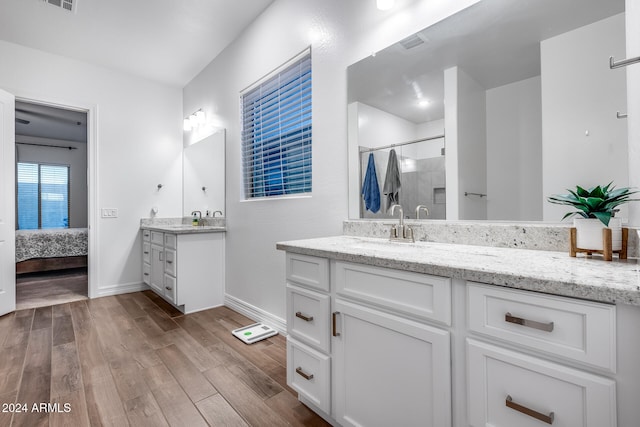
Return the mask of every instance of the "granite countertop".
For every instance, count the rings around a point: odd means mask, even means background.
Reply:
[[[605,302],[640,306],[640,266],[637,259],[605,261],[596,256],[592,258],[584,256],[573,258],[566,252],[561,252],[424,242],[408,243],[390,242],[386,239],[350,236],[337,236],[321,238],[281,242],[277,243],[277,249],[295,253],[396,269],[436,275],[552,294]]]
[[[201,226],[195,226],[188,224],[144,224],[139,228],[147,230],[157,231],[175,234],[185,234],[208,233],[225,232],[227,227],[221,226],[211,226],[207,225]]]

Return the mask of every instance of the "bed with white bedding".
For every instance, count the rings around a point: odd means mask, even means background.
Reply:
[[[31,272],[55,270],[69,268],[83,267],[87,265],[88,241],[88,233],[86,228],[72,228],[64,229],[16,230],[16,270],[17,274]]]

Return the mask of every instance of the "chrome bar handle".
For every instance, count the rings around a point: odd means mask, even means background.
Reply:
[[[512,314],[508,312],[505,315],[505,322],[516,324],[527,327],[544,331],[548,332],[552,332],[554,328],[554,322],[544,323],[522,318],[510,315]]]
[[[295,316],[307,322],[310,322],[314,320],[313,316],[306,316],[299,311],[295,313]]]
[[[314,378],[314,375],[312,374],[308,374],[303,371],[301,367],[297,367],[299,368],[296,368],[295,372],[307,380],[310,380]]]
[[[614,60],[613,56],[609,56],[609,65],[611,69],[613,69],[630,65],[635,63],[639,63],[640,61],[640,57],[631,58],[617,61],[614,61]]]
[[[529,416],[548,424],[553,424],[554,418],[554,412],[551,412],[547,415],[541,413],[514,402],[511,396],[507,395],[505,402],[505,405],[510,408]]]
[[[629,117],[627,113],[620,113],[619,111],[617,112],[616,113],[616,118],[621,119]]]
[[[337,337],[341,335],[339,334],[341,333],[337,332],[337,315],[341,314],[339,313],[341,312],[333,312],[332,315],[332,336]]]

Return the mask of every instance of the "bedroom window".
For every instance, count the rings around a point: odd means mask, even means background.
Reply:
[[[16,194],[17,220],[17,229],[33,229],[68,228],[70,204],[69,195],[69,166],[17,162],[17,190]]]
[[[271,74],[241,93],[242,159],[242,167],[245,199],[252,199],[310,193],[312,189],[312,104],[311,51],[306,50]]]

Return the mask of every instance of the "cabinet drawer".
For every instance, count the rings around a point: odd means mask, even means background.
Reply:
[[[517,427],[538,427],[550,424],[561,426],[601,427],[616,427],[616,412],[615,381],[608,379],[480,342],[467,340],[469,422],[471,426]]]
[[[165,273],[169,274],[175,277],[177,276],[176,259],[176,251],[174,250],[169,249],[165,249],[164,254],[165,252]]]
[[[303,342],[325,352],[329,352],[329,347],[330,333],[329,329],[330,319],[330,299],[328,295],[305,289],[287,284],[287,332],[291,335]]]
[[[150,264],[146,263],[143,263],[143,283],[144,283],[148,285],[150,284],[151,268]]]
[[[142,230],[143,243],[144,242],[149,242],[151,238],[151,232],[152,231],[144,229],[146,230]]]
[[[381,306],[403,314],[407,314],[415,317],[437,321],[447,325],[451,325],[451,279],[443,277],[343,262],[337,261],[335,265],[335,280],[336,292],[341,295]]]
[[[287,384],[293,389],[306,398],[324,412],[330,413],[330,358],[307,346],[289,337],[287,339]]]
[[[169,275],[165,273],[164,280],[164,296],[173,303],[177,305],[177,282],[176,278]]]
[[[146,263],[150,263],[151,255],[151,247],[150,243],[146,242],[144,242],[143,245],[143,262]]]
[[[177,235],[173,234],[169,234],[165,233],[164,238],[164,245],[165,247],[173,249],[177,249]]]
[[[286,273],[287,279],[302,285],[308,286],[319,290],[330,291],[329,278],[329,264],[327,259],[303,255],[286,253]]]
[[[616,371],[616,320],[615,306],[606,304],[591,302],[473,283],[468,283],[468,311],[469,327],[472,331],[498,338],[520,345],[589,365],[605,369],[612,372]]]
[[[151,231],[151,235],[150,239],[151,243],[162,246],[164,243],[164,233],[155,231]]]

